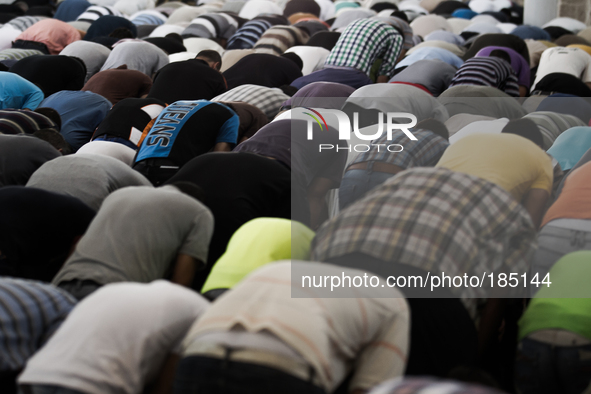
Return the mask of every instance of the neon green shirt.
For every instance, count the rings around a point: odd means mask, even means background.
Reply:
[[[252,271],[271,262],[288,259],[308,260],[310,251],[310,245],[315,233],[310,229],[301,223],[285,219],[273,218],[257,218],[246,223],[237,230],[229,241],[226,251],[218,260],[213,267],[202,289],[202,293],[215,289],[228,289],[233,287]]]
[[[569,254],[561,258],[550,270],[550,286],[543,285],[532,300],[529,306],[519,322],[519,340],[535,331],[547,329],[558,329],[567,330],[585,337],[591,340],[591,287],[588,280],[591,276],[591,251],[577,251]]]

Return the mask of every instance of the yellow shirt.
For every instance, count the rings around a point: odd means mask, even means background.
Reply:
[[[273,218],[257,218],[246,223],[237,230],[229,241],[226,252],[220,257],[213,267],[202,289],[202,293],[215,289],[229,289],[233,287],[251,272],[260,267],[274,261],[290,259],[308,260],[310,252],[310,245],[315,233],[310,229],[301,223],[285,219]]]
[[[551,158],[540,148],[532,142],[525,138],[514,134],[502,133],[500,134],[479,134],[465,137],[450,146],[445,152],[436,166],[441,167],[479,177],[497,185],[509,192],[517,201],[521,201],[526,193],[532,189],[542,189],[551,193],[553,181],[553,170]]]

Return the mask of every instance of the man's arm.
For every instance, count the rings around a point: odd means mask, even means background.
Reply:
[[[191,256],[184,254],[178,254],[175,263],[171,279],[171,282],[184,286],[189,287],[192,285],[193,280],[197,267],[201,267],[205,265],[203,262],[198,260]]]
[[[389,81],[389,77],[384,75],[381,75],[377,77],[376,83],[387,83]]]
[[[213,152],[230,152],[232,149],[232,145],[228,143],[224,142],[219,142],[214,145]]]
[[[528,88],[526,86],[520,85],[519,86],[519,95],[520,97],[524,97],[526,96],[528,92]]]
[[[528,212],[536,228],[538,228],[542,220],[543,216],[545,212],[546,205],[550,195],[547,190],[539,189],[532,189],[523,197],[522,203],[525,208]]]

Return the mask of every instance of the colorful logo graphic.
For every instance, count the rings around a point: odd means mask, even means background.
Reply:
[[[328,127],[326,122],[323,116],[317,111],[307,107],[303,107],[306,109],[312,112],[320,117],[320,118],[323,122],[326,130],[328,130]],[[323,129],[322,125],[318,119],[313,115],[309,113],[305,112],[303,113],[311,117],[317,122],[320,127],[321,131]]]

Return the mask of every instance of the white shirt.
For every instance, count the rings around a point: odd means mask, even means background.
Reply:
[[[456,133],[449,138],[449,143],[453,144],[459,140],[469,135],[480,134],[499,134],[509,121],[509,119],[505,118],[494,120],[486,120],[473,122],[469,124],[461,129]]]
[[[196,292],[163,280],[158,280],[149,284],[121,283],[104,286],[79,303],[54,335],[41,350],[30,359],[18,380],[19,384],[50,385],[68,388],[90,394],[134,394],[141,393],[145,385],[154,380],[167,357],[171,353],[179,354],[181,343],[192,324],[209,306],[209,302]]]
[[[330,51],[326,49],[321,47],[301,46],[295,46],[288,49],[285,53],[294,53],[301,58],[303,63],[302,72],[304,76],[309,74],[315,71],[322,69],[326,59],[330,53]]]
[[[114,158],[122,162],[131,167],[136,153],[136,150],[117,142],[96,140],[98,141],[92,141],[82,146],[75,154],[91,154],[107,156]]]
[[[580,79],[584,82],[591,82],[591,56],[584,51],[578,48],[552,47],[544,51],[541,56],[535,80],[531,90],[535,90],[536,84],[545,76],[552,73],[565,73],[570,74]]]

